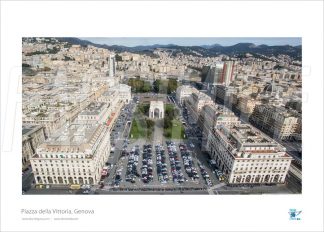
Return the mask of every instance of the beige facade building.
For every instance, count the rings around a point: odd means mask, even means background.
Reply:
[[[128,104],[131,100],[131,87],[127,85],[123,84],[119,84],[115,86],[111,88],[110,87],[110,91],[114,91],[118,92],[118,96],[120,100],[121,100],[126,104]]]
[[[232,126],[240,124],[239,118],[231,111],[230,111],[226,108],[220,105],[205,105],[202,110],[197,123],[202,132],[202,145],[203,149],[205,149],[210,131],[211,131],[218,126],[222,125],[227,126]]]
[[[213,100],[209,96],[204,93],[198,92],[194,92],[196,93],[192,93],[190,97],[185,101],[185,104],[188,110],[188,113],[193,121],[193,123],[197,123],[198,119],[203,107],[207,105],[213,105],[215,104]]]
[[[183,86],[179,86],[176,91],[176,98],[177,102],[181,105],[183,104],[185,99],[186,99],[190,96],[191,96],[192,93],[197,93],[198,91],[197,89],[190,86],[184,85]]]
[[[44,127],[43,127],[39,125],[28,125],[24,124],[22,128],[22,168],[23,170],[27,168],[30,164],[30,159],[35,153],[38,146],[45,141],[45,138]]]
[[[57,112],[44,113],[44,114],[39,113],[38,115],[27,115],[29,116],[23,115],[22,120],[23,123],[26,124],[39,125],[43,125],[45,129],[45,134],[48,136],[52,133],[57,129],[64,125],[64,124],[66,120],[66,115],[61,113],[57,111]]]
[[[296,132],[301,132],[301,121],[297,115],[284,108],[271,105],[257,105],[254,111],[250,118],[250,122],[273,138],[277,138],[283,140],[289,139],[296,136]],[[300,126],[297,125],[300,124]]]
[[[238,96],[237,109],[241,112],[249,115],[253,112],[256,105],[261,104],[261,102],[252,98],[249,95],[241,94],[239,95]]]
[[[98,101],[107,104],[107,111],[108,117],[105,123],[109,128],[110,132],[112,130],[114,122],[115,122],[123,106],[131,101],[131,90],[129,86],[125,85],[118,85],[111,88],[107,91],[102,94],[98,99]]]
[[[67,124],[55,133],[41,145],[37,148],[36,153],[31,159],[32,168],[36,183],[37,184],[97,184],[100,179],[100,173],[110,153],[110,133],[107,126],[102,124],[95,124],[74,123],[70,124]]]
[[[214,160],[215,158],[218,168],[224,172],[230,184],[250,184],[273,183],[284,183],[292,158],[286,153],[285,148],[258,130],[247,124],[242,124],[234,126],[220,126],[211,131],[208,138],[207,149]]]

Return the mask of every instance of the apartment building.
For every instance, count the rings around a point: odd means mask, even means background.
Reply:
[[[239,94],[238,96],[236,108],[238,110],[242,113],[248,115],[252,114],[256,105],[260,104],[262,103],[258,100],[252,98],[251,96],[243,94]]]
[[[288,155],[285,148],[252,126],[247,124],[240,124],[233,126],[226,126],[222,125],[217,127],[210,132],[207,143],[207,150],[212,157],[216,162],[219,169],[223,171],[227,177],[229,184],[250,184],[273,183],[284,183],[286,178],[287,173],[291,163],[292,157]]]
[[[131,100],[131,87],[127,85],[123,84],[119,84],[109,89],[110,91],[114,91],[118,92],[118,96],[120,100],[124,102],[126,104],[128,104]]]
[[[240,124],[239,118],[231,111],[229,110],[223,106],[215,104],[216,105],[208,105],[204,106],[198,120],[197,126],[198,125],[202,132],[202,147],[204,150],[207,143],[208,136],[211,130],[221,125],[230,125],[232,126]]]
[[[65,185],[70,184],[97,184],[100,179],[100,173],[110,153],[110,133],[106,125],[95,123],[86,124],[82,123],[68,123],[63,127],[57,131],[42,144],[37,148],[36,153],[30,158],[33,172],[35,178],[36,184],[52,184],[56,185],[61,184]]]
[[[30,159],[35,153],[38,146],[45,141],[45,134],[44,127],[40,125],[24,124],[23,123],[22,130],[22,170],[26,169],[30,164]]]
[[[192,93],[197,93],[198,91],[197,89],[192,87],[193,86],[185,85],[181,85],[183,86],[179,86],[176,91],[176,99],[178,103],[178,104],[182,105],[183,104],[185,99],[186,99],[190,96],[191,96]]]
[[[194,92],[189,96],[185,102],[186,107],[187,107],[190,118],[193,123],[197,123],[199,116],[203,107],[207,105],[213,105],[215,104],[211,97],[201,92]]]
[[[298,120],[299,117],[294,113],[287,109],[283,107],[271,105],[267,104],[268,105],[257,105],[249,119],[252,124],[272,137],[283,140],[291,139],[296,135],[298,124],[299,122],[301,125],[301,120]]]

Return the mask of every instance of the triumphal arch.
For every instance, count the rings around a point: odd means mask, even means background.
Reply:
[[[150,101],[149,118],[156,119],[163,119],[164,117],[164,105],[163,101]]]

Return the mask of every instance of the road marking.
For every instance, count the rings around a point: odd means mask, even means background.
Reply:
[[[222,183],[218,184],[208,189],[215,190],[222,187],[226,185],[225,183]]]
[[[212,188],[208,188],[207,191],[209,195],[215,195],[213,189]]]

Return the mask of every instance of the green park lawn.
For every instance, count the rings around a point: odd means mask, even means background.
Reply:
[[[136,109],[132,123],[130,134],[130,139],[151,138],[154,130],[154,121],[147,118],[149,108],[149,104],[139,104]],[[175,107],[171,104],[166,104],[165,109],[165,119],[164,123],[171,122],[167,120],[171,120],[172,123],[167,123],[167,127],[163,129],[163,133],[165,138],[170,139],[184,139],[184,128],[181,121],[176,118],[176,114],[174,111]]]
[[[167,128],[164,128],[164,136],[169,139],[184,139],[184,128],[182,124],[179,120],[173,119],[172,122],[172,126]]]
[[[148,114],[148,111],[149,105],[143,104],[139,104],[134,114],[134,117],[132,121],[132,125],[130,133],[130,138],[133,139],[145,138],[149,138],[152,136],[154,128],[154,123],[153,121],[146,118],[146,114]]]

